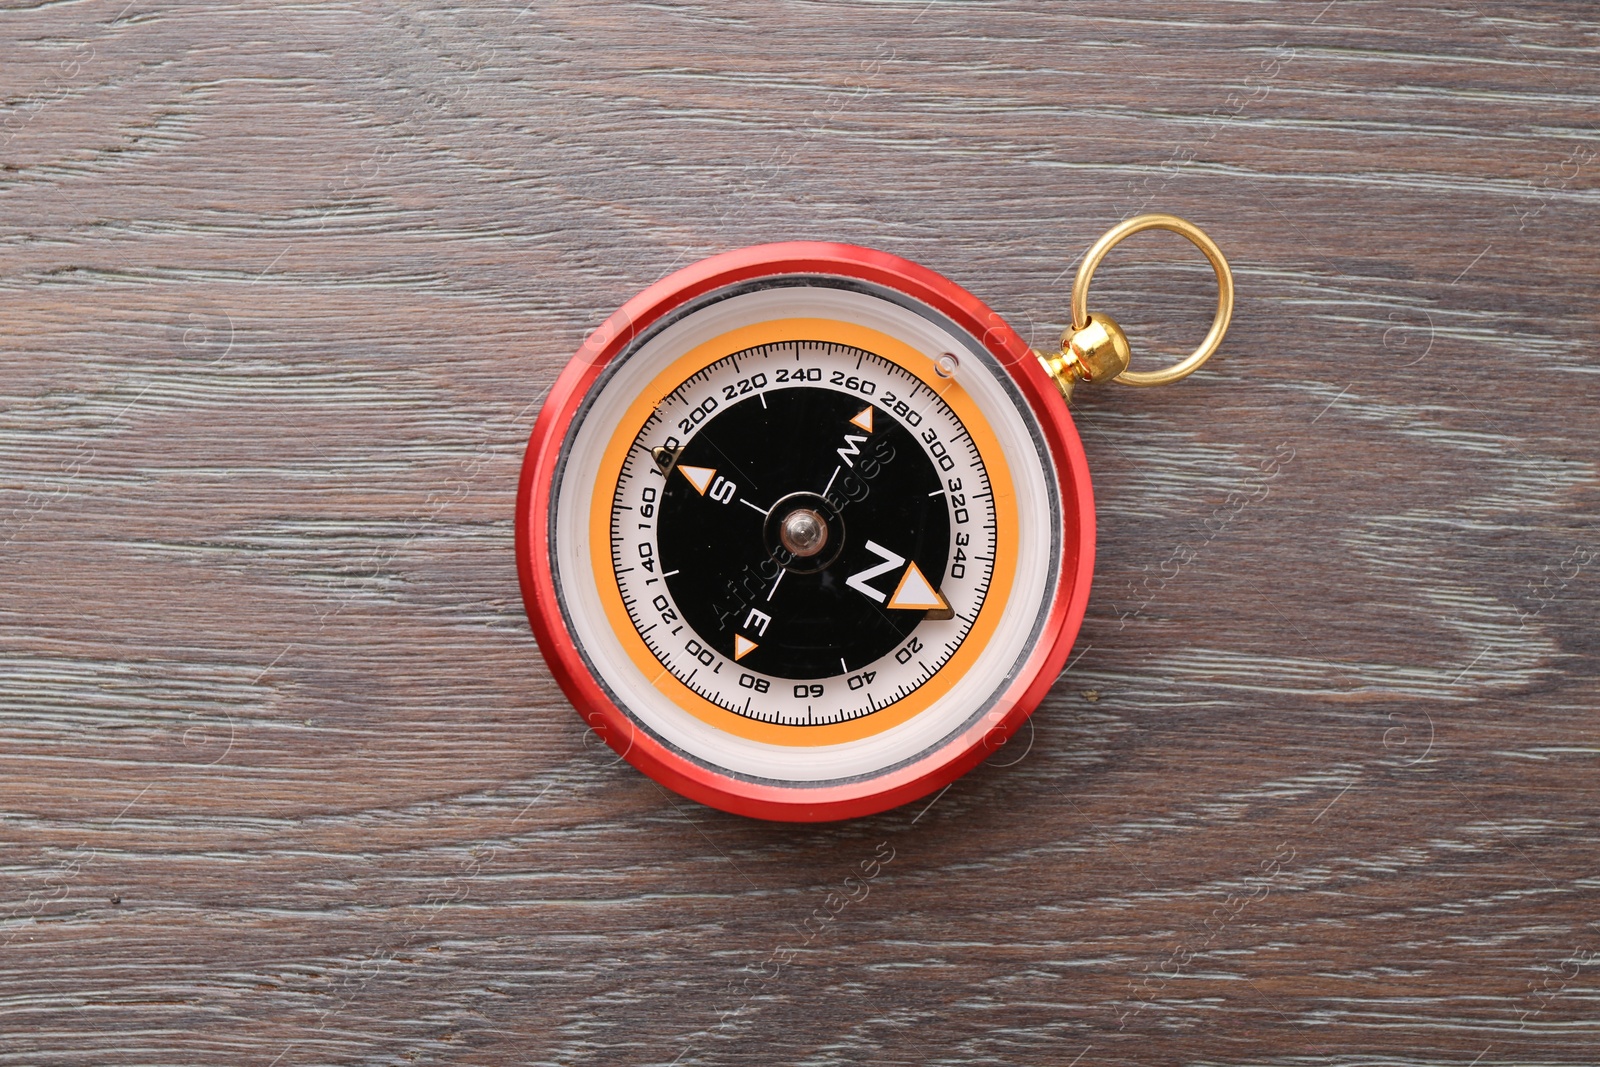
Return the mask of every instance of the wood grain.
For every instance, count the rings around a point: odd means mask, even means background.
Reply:
[[[1600,22],[1585,4],[887,2],[178,4],[165,0],[0,3],[0,1065],[152,1064],[1594,1064],[1600,1054],[1600,770],[1597,516]],[[1240,303],[1223,355],[1180,388],[1086,392],[1076,414],[1098,483],[1100,546],[1095,591],[1075,662],[1015,746],[929,803],[840,826],[779,827],[719,814],[666,794],[587,737],[536,653],[516,590],[510,519],[521,449],[543,393],[587,331],[642,286],[701,255],[771,239],[836,237],[908,255],[967,285],[1043,345],[1063,327],[1070,265],[1117,218],[1159,208],[1206,226],[1236,265]],[[1129,323],[1140,352],[1175,351],[1205,328],[1210,276],[1180,241],[1141,237],[1108,262],[1091,302]],[[876,857],[880,873],[855,890],[844,879]]]

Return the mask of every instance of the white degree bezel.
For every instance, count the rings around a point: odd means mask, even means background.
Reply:
[[[930,317],[871,294],[818,284],[761,289],[722,299],[691,312],[619,356],[587,402],[564,448],[552,524],[554,575],[564,615],[582,654],[620,708],[653,736],[700,763],[741,778],[796,785],[817,785],[873,776],[926,754],[991,706],[1027,657],[1032,639],[1049,609],[1058,578],[1058,536],[1049,457],[1026,411],[994,362]],[[661,372],[693,349],[738,328],[790,318],[821,318],[850,323],[894,337],[936,362],[946,353],[957,353],[956,379],[978,408],[1004,453],[1015,493],[1018,555],[1004,614],[973,666],[928,708],[904,722],[866,738],[827,745],[771,744],[729,734],[680,707],[635,665],[612,627],[596,584],[613,576],[596,573],[589,539],[590,515],[599,492],[608,511],[615,485],[596,485],[604,449],[630,406]]]
[[[909,696],[947,664],[973,629],[993,573],[997,544],[996,505],[979,449],[957,415],[927,384],[889,359],[842,344],[801,340],[767,345],[726,356],[696,374],[663,400],[626,455],[612,513],[611,559],[629,616],[659,662],[689,687],[720,707],[756,721],[788,725],[825,725],[866,717]],[[689,444],[726,411],[741,404],[766,404],[766,396],[798,386],[835,392],[872,411],[876,423],[871,434],[859,426],[842,425],[834,479],[871,496],[872,480],[850,458],[894,421],[904,429],[938,478],[952,530],[939,592],[947,599],[955,618],[924,621],[876,660],[842,668],[830,676],[804,681],[763,674],[712,649],[687,623],[664,570],[667,560],[659,548],[661,479],[649,449]],[[742,507],[765,509],[744,495],[740,472],[725,468],[708,476],[704,497],[736,514]],[[890,587],[905,560],[889,556],[861,586],[889,604]],[[784,591],[781,570],[772,582],[768,599],[748,606],[782,617]],[[825,495],[836,482],[808,487]],[[761,637],[746,625],[746,638]]]

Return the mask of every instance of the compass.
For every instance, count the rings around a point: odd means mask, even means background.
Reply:
[[[791,242],[732,251],[684,268],[631,299],[587,340],[551,390],[531,435],[517,506],[517,553],[525,603],[540,647],[569,699],[611,748],[664,786],[709,805],[752,816],[806,822],[863,815],[904,803],[949,783],[1003,744],[1057,679],[1084,615],[1093,563],[1094,525],[1088,466],[1065,402],[1075,381],[1130,377],[1126,343],[1114,321],[1079,308],[1060,354],[1037,353],[972,294],[930,270],[886,253],[842,244]],[[1170,216],[1141,216],[1108,233],[1085,260],[1080,287],[1109,247],[1131,232],[1159,226],[1189,235],[1216,265],[1221,294],[1213,333],[1190,360],[1149,376],[1173,381],[1205,361],[1226,327],[1232,292],[1225,263],[1205,234]]]

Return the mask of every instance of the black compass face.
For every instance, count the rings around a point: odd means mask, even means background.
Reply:
[[[657,448],[653,459],[665,475],[657,521],[660,572],[688,626],[713,650],[753,671],[783,679],[818,679],[849,673],[894,651],[925,618],[950,617],[939,595],[951,549],[950,511],[941,474],[909,428],[885,411],[846,393],[820,386],[775,387],[718,409],[680,449]]]

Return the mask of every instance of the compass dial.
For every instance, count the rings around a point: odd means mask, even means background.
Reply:
[[[799,340],[736,351],[694,373],[665,396],[644,423],[619,473],[610,516],[610,560],[631,625],[661,665],[702,699],[749,720],[794,726],[834,724],[871,715],[911,695],[940,671],[968,637],[991,583],[997,527],[994,495],[978,444],[948,403],[911,371],[871,351],[839,343]]]

